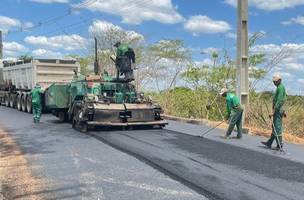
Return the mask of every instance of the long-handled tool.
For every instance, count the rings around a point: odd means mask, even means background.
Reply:
[[[219,126],[225,122],[226,121],[223,121],[219,123],[215,126],[209,129],[202,134],[198,136],[200,137],[203,137],[210,132],[215,129]]]
[[[273,121],[271,119],[272,129],[274,132],[274,134],[276,138],[277,143],[279,147],[280,152],[286,153],[285,152],[282,148],[281,143],[279,139],[279,137],[275,126],[274,125]],[[265,101],[264,99],[264,101],[268,114],[270,117],[271,118],[272,114],[271,116],[267,105]]]

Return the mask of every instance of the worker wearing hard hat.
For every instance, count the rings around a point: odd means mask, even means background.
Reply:
[[[34,123],[39,123],[40,121],[42,110],[42,106],[41,95],[43,92],[43,91],[39,83],[38,82],[32,90],[30,94],[32,98],[32,107]]]
[[[270,118],[273,117],[272,126],[272,134],[270,138],[267,142],[260,142],[263,144],[267,147],[270,148],[274,140],[276,140],[277,144],[276,148],[280,151],[283,146],[282,139],[282,118],[286,116],[285,112],[283,108],[284,104],[285,103],[287,98],[286,93],[285,87],[282,83],[282,79],[280,75],[278,74],[277,74],[273,76],[273,82],[276,87],[277,87],[275,92],[273,96],[273,101],[272,112],[269,116]]]
[[[242,138],[242,124],[243,108],[241,107],[239,98],[233,93],[228,90],[227,88],[223,88],[220,93],[221,96],[226,98],[227,114],[226,120],[227,119],[229,123],[229,126],[225,136],[225,138],[229,139],[232,132],[235,126],[237,127],[237,138],[240,139]]]

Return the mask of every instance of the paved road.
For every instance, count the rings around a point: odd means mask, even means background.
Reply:
[[[92,194],[96,197],[106,197],[106,199],[202,199],[206,198],[213,199],[303,199],[304,193],[304,165],[301,161],[299,150],[303,150],[302,146],[285,145],[298,154],[292,155],[281,155],[257,146],[257,139],[246,135],[243,140],[232,140],[228,141],[218,138],[222,131],[216,130],[206,138],[200,138],[195,136],[208,127],[196,126],[173,122],[164,130],[146,130],[89,132],[89,135],[84,135],[69,129],[69,125],[57,124],[51,116],[44,117],[43,123],[37,126],[33,126],[30,132],[24,133],[21,126],[28,127],[31,119],[27,115],[12,111],[8,112],[6,108],[1,108],[0,113],[1,122],[5,120],[5,125],[12,129],[11,133],[27,154],[31,164],[42,166],[41,171],[36,173],[45,177],[57,186],[59,191],[52,190],[63,196],[69,194],[71,189],[72,198]],[[12,118],[3,120],[3,113],[8,115]],[[37,156],[29,156],[27,152],[36,152]],[[20,123],[14,125],[15,119],[20,119]],[[31,148],[26,150],[28,143]],[[121,151],[114,150],[113,147]],[[183,184],[178,184],[176,180]]]
[[[110,200],[142,200],[146,199],[157,200],[189,200],[187,199],[196,200],[206,199],[203,195],[197,192],[147,164],[127,154],[117,150],[91,136],[83,134],[73,130],[69,124],[58,124],[53,116],[49,115],[44,115],[42,119],[42,123],[38,125],[33,125],[31,115],[13,110],[4,107],[0,107],[0,127],[6,129],[10,135],[20,147],[25,156],[32,171],[32,175],[36,178],[41,178],[45,184],[41,190],[35,193],[45,199],[80,199],[101,200],[105,199]],[[15,195],[20,199],[28,199],[33,193],[24,193]],[[13,185],[12,187],[27,187],[29,183]]]

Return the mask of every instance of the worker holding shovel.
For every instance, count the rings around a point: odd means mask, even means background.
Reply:
[[[283,145],[282,140],[282,118],[287,116],[286,115],[283,106],[286,101],[286,91],[284,85],[282,84],[282,80],[281,75],[277,74],[273,76],[273,82],[276,87],[277,87],[273,97],[273,111],[269,116],[270,118],[274,118],[272,120],[272,134],[270,138],[267,142],[260,142],[264,145],[269,148],[271,148],[271,146],[274,140],[276,140],[277,145],[276,149],[278,150],[282,150]]]
[[[226,99],[227,111],[227,119],[229,123],[229,126],[225,136],[226,139],[229,139],[232,132],[235,126],[237,127],[237,138],[240,139],[242,138],[242,123],[243,109],[240,103],[240,101],[239,99],[234,93],[230,92],[229,91],[227,88],[223,88],[220,93],[220,95]]]

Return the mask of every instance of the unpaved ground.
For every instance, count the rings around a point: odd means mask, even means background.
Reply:
[[[43,181],[40,179],[32,176],[31,169],[28,165],[26,160],[20,149],[13,139],[9,135],[8,133],[1,129],[0,130],[0,187],[0,200],[5,199],[3,200],[20,199],[24,200],[28,199],[32,200],[36,200],[43,199],[39,196],[39,192],[43,186]]]

